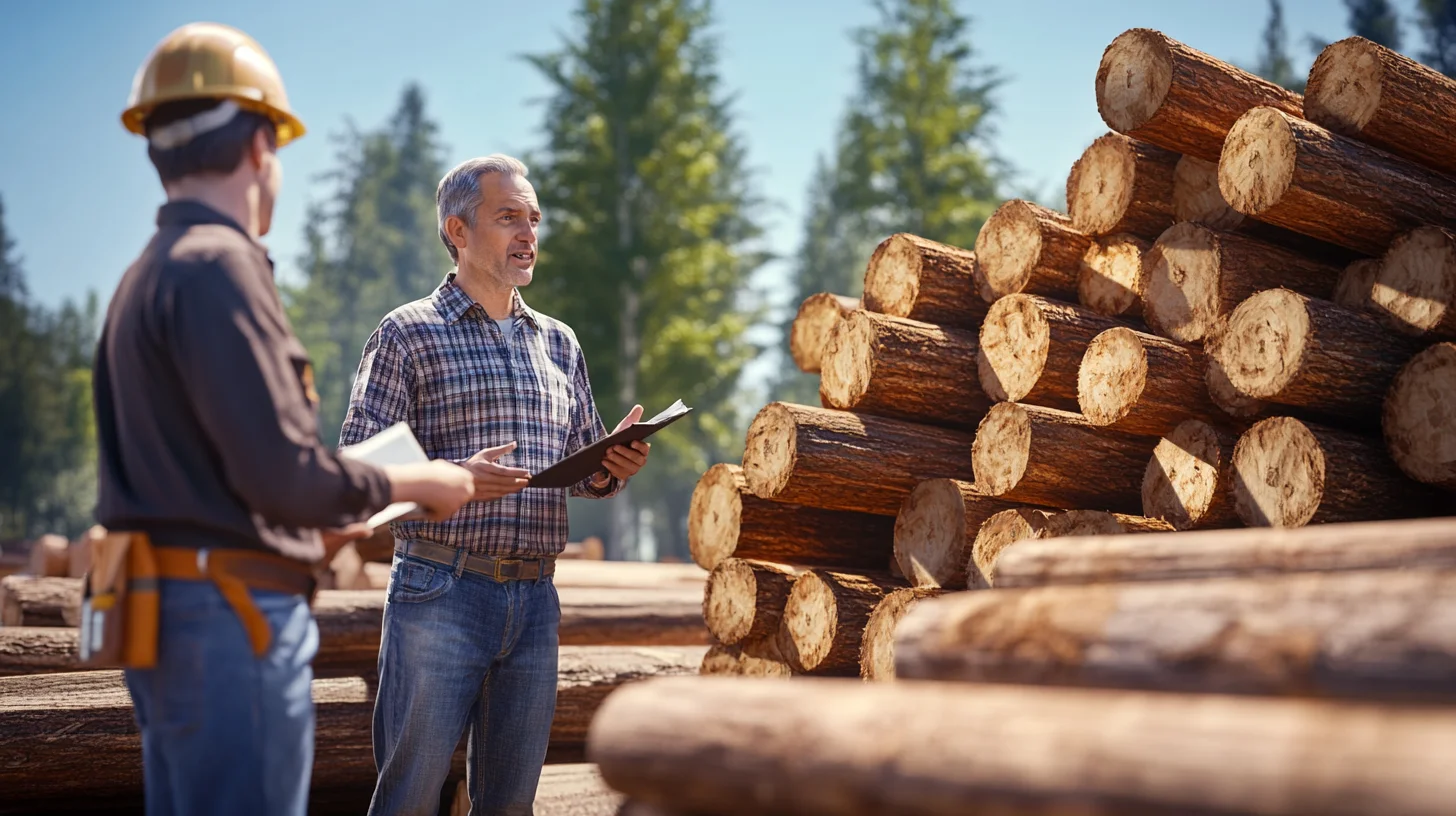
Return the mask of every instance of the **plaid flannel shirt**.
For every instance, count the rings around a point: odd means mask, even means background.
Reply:
[[[429,456],[461,463],[482,449],[516,441],[517,448],[496,461],[537,474],[561,458],[600,439],[606,432],[594,405],[584,355],[571,328],[526,306],[518,291],[512,296],[512,338],[508,343],[496,322],[458,286],[452,271],[431,296],[400,307],[387,315],[366,343],[340,437],[341,446],[359,443],[397,422],[406,420]],[[444,522],[414,521],[393,522],[391,531],[398,540],[420,539],[489,556],[542,557],[558,555],[568,540],[566,489],[529,488],[492,501],[472,501]],[[623,484],[614,476],[604,488],[594,488],[587,480],[570,488],[570,495],[605,499],[619,492]]]

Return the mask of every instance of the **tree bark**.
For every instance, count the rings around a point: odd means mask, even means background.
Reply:
[[[980,296],[988,303],[1008,294],[1023,293],[1036,294],[1067,301],[1075,300],[1081,261],[1093,241],[1090,237],[1074,228],[1069,217],[1024,200],[1013,200],[1005,203],[992,214],[978,234],[975,250],[979,265]]]
[[[1447,622],[1456,617],[1456,571],[1383,570],[1333,573],[1049,587],[966,594],[927,605],[902,623],[896,643],[897,674],[912,679],[1111,687],[1201,692],[1456,700],[1456,631]]]
[[[897,625],[919,601],[944,594],[945,590],[934,587],[910,587],[893,590],[878,603],[868,619],[862,638],[860,658],[860,678],[870,681],[889,681],[895,679],[894,662],[894,638]]]
[[[76,670],[78,641],[76,628],[48,627],[0,627],[0,677],[58,672]]]
[[[1081,415],[1028,405],[1001,402],[990,411],[977,430],[971,451],[977,491],[1011,501],[1050,507],[1075,507],[1133,513],[1140,509],[1140,474],[1158,439],[1091,426]]]
[[[992,401],[970,376],[976,364],[978,343],[974,333],[859,310],[840,321],[825,347],[821,371],[821,397],[826,407],[955,428],[973,429]]]
[[[968,250],[943,244],[906,233],[898,233],[881,242],[870,259],[864,279],[864,308],[882,314],[939,325],[973,330],[978,328],[989,304],[979,296],[979,273],[975,254]]]
[[[716,644],[712,645],[705,655],[699,671],[702,676],[715,674],[750,677],[773,677],[784,678],[793,676],[793,671],[779,650],[777,633],[762,639],[744,642],[731,646]]]
[[[1443,499],[1438,491],[1405,478],[1378,443],[1357,435],[1286,417],[1274,417],[1257,423],[1240,437],[1233,454],[1235,509],[1241,519],[1250,526],[1293,527],[1330,522],[1372,520],[1433,515],[1449,507],[1449,498]]]
[[[1144,516],[1165,520],[1178,530],[1242,526],[1233,507],[1231,458],[1238,436],[1221,426],[1192,418],[1181,423],[1159,441],[1145,469],[1142,485],[1142,507]]]
[[[81,591],[80,579],[11,575],[0,580],[0,626],[79,626]]]
[[[1456,340],[1456,234],[1437,227],[1420,227],[1395,239],[1380,263],[1369,295],[1375,310],[1401,332],[1430,340]]]
[[[971,549],[971,556],[966,567],[969,589],[984,589],[999,586],[999,565],[1002,554],[1012,545],[1018,542],[1043,537],[1049,520],[1055,512],[1032,508],[1020,508],[996,513],[986,520],[978,530]]]
[[[1140,317],[1143,313],[1143,290],[1142,257],[1151,247],[1151,242],[1125,233],[1120,233],[1098,239],[1091,244],[1084,255],[1078,276],[1078,302],[1084,307],[1098,314],[1111,317]]]
[[[1316,297],[1329,298],[1341,274],[1341,268],[1252,238],[1185,222],[1166,230],[1145,257],[1145,318],[1155,333],[1185,343],[1203,340],[1221,319],[1243,301],[1257,292],[1281,286]]]
[[[795,582],[785,607],[777,645],[785,660],[797,674],[836,675],[857,675],[859,670],[860,645],[870,614],[885,595],[904,584],[885,573],[866,575],[817,570],[802,573]]]
[[[914,686],[806,679],[775,683],[743,683],[731,679],[671,678],[625,688],[605,703],[594,725],[590,753],[611,788],[669,810],[716,815],[791,813],[806,816],[938,816],[976,811],[995,813],[1316,813],[1340,816],[1371,813],[1446,814],[1456,794],[1449,758],[1456,750],[1456,713],[1444,707],[1378,705],[1343,702],[925,682]]]
[[[1091,424],[1139,434],[1164,435],[1189,417],[1220,418],[1223,414],[1210,399],[1204,377],[1206,363],[1201,350],[1124,327],[1116,327],[1098,334],[1090,343],[1079,365],[1077,390],[1080,412]]]
[[[1096,104],[1103,119],[1113,130],[1178,153],[1218,162],[1224,139],[1237,119],[1248,109],[1263,105],[1275,107],[1294,116],[1301,116],[1301,96],[1149,29],[1132,29],[1118,36],[1104,52],[1096,76]]]
[[[1098,333],[1127,324],[1079,307],[1026,294],[1004,296],[993,304],[981,329],[977,365],[981,389],[994,400],[1018,402],[1073,411],[1077,410],[1078,368],[1090,342]]]
[[[1094,141],[1074,164],[1067,180],[1066,197],[1069,215],[1075,228],[1092,237],[1124,232],[1151,240],[1174,223],[1173,210],[1174,174],[1179,157],[1177,153],[1115,133],[1108,133]]]
[[[1046,521],[1043,537],[1048,538],[1075,536],[1110,535],[1141,533],[1172,532],[1175,528],[1165,521],[1142,516],[1091,510],[1068,510],[1052,514]]]
[[[1235,209],[1259,219],[1367,255],[1380,255],[1399,234],[1423,225],[1456,226],[1456,184],[1442,175],[1387,153],[1333,133],[1278,110],[1261,107],[1244,114],[1229,133],[1220,162],[1219,185],[1224,196]]]
[[[1018,508],[1019,504],[989,497],[978,492],[972,483],[950,479],[935,479],[921,482],[907,497],[896,519],[894,535],[894,555],[900,571],[907,581],[916,587],[966,588],[972,545],[983,524],[994,514]]]
[[[892,554],[894,519],[888,516],[844,511],[830,511],[757,498],[749,489],[741,466],[721,463],[710,468],[699,481],[692,498],[688,520],[689,543],[694,560],[705,569],[713,569],[731,556],[790,564],[856,570],[880,570]]]
[[[914,486],[927,478],[971,478],[970,434],[880,418],[777,402],[763,408],[750,426],[742,468],[749,487],[757,497],[834,510],[845,510],[893,516]]]
[[[1413,357],[1399,372],[1384,403],[1382,426],[1388,450],[1395,462],[1406,475],[1421,482],[1456,491],[1456,343],[1441,343],[1426,349]],[[1456,499],[1451,499],[1446,507],[1456,506]]]
[[[1418,341],[1388,331],[1379,318],[1284,289],[1273,289],[1252,296],[1234,310],[1217,354],[1232,386],[1241,393],[1257,399],[1298,408],[1333,423],[1364,429],[1378,426],[1381,404],[1397,372],[1420,348]]]
[[[792,324],[789,343],[791,356],[800,370],[809,373],[820,373],[822,356],[832,333],[841,320],[860,308],[860,300],[830,293],[819,293],[811,295],[803,301]]]
[[[777,632],[796,572],[791,568],[771,563],[734,558],[724,561],[712,573],[705,590],[702,605],[702,612],[709,632],[723,644],[731,646],[747,640],[759,640]]]

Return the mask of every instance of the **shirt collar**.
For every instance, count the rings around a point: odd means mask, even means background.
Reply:
[[[271,270],[274,264],[266,246],[250,235],[246,231],[237,221],[208,205],[194,199],[179,199],[164,203],[158,210],[156,222],[159,229],[170,227],[183,227],[212,224],[228,227],[235,230],[262,253]]]
[[[457,282],[457,273],[452,271],[446,277],[433,294],[433,302],[440,315],[449,323],[454,323],[463,317],[476,303]],[[539,322],[534,310],[527,306],[518,289],[512,289],[511,317],[524,319],[539,331]]]

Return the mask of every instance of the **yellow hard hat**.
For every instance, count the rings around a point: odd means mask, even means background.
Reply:
[[[267,117],[275,124],[279,147],[305,134],[305,126],[291,111],[280,75],[273,61],[255,40],[236,28],[214,23],[193,23],[178,28],[161,41],[141,66],[134,78],[127,109],[122,114],[122,123],[130,132],[146,135],[145,120],[158,105],[174,101],[212,98],[233,100],[239,107]]]

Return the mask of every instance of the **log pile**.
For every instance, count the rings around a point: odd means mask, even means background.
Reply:
[[[741,465],[715,465],[698,485],[690,528],[699,565],[714,571],[703,610],[716,639],[699,673],[745,677],[651,682],[613,696],[593,726],[589,754],[634,813],[958,813],[975,806],[1019,812],[1445,812],[1455,792],[1440,756],[1456,746],[1456,345],[1456,156],[1447,136],[1456,83],[1361,39],[1333,44],[1318,60],[1307,100],[1151,30],[1123,33],[1107,49],[1096,77],[1097,107],[1113,132],[1094,141],[1070,171],[1065,215],[1028,201],[1006,201],[965,249],[902,233],[886,239],[867,262],[863,308],[834,327],[821,368],[822,408],[774,402],[751,425]],[[873,684],[801,676],[856,673]]]

